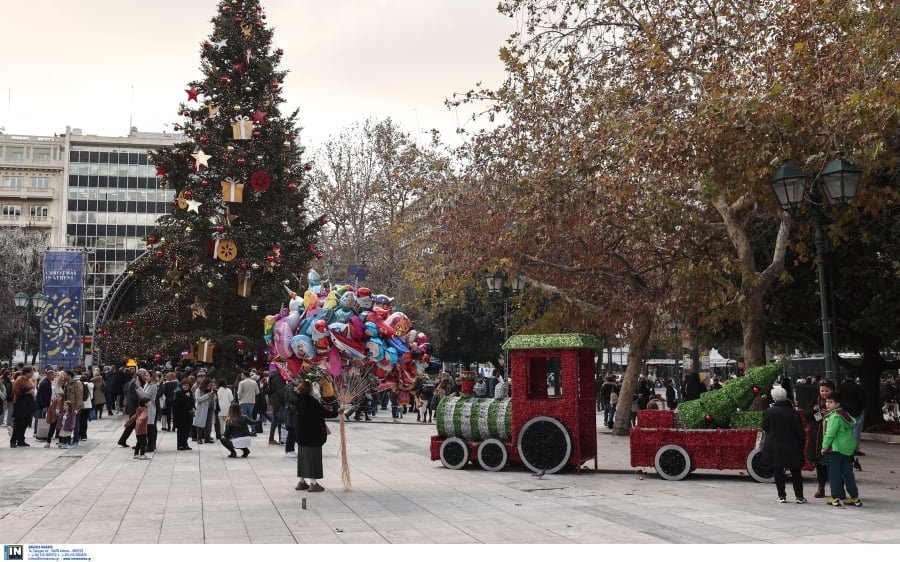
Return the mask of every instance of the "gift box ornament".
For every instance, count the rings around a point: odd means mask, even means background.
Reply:
[[[233,140],[251,140],[254,125],[250,117],[241,115],[231,121]]]
[[[223,201],[234,203],[243,203],[243,196],[244,184],[238,182],[232,178],[229,177],[221,181],[222,197]]]
[[[213,363],[213,356],[215,347],[214,343],[202,337],[197,343],[196,347],[197,351],[195,355],[198,362],[209,363]]]
[[[253,283],[250,274],[246,275],[239,275],[237,282],[237,294],[242,297],[249,298],[252,293],[252,287]]]

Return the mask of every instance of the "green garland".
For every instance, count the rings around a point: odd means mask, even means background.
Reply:
[[[435,418],[438,435],[444,439],[450,437],[445,430],[445,425],[444,421],[446,413],[446,409],[448,404],[448,397],[443,397],[439,402],[438,406],[435,412]]]
[[[533,335],[517,335],[510,337],[508,341],[501,347],[505,350],[532,349],[559,349],[580,348],[603,349],[602,343],[595,336],[584,334],[535,334]]]
[[[489,436],[493,438],[500,438],[500,431],[497,426],[497,422],[500,405],[500,400],[494,400],[490,405],[488,411],[488,422]]]
[[[753,391],[754,386],[759,388],[760,392],[767,393],[781,372],[781,366],[777,364],[769,364],[748,370],[745,376],[731,381],[721,389],[707,392],[701,395],[699,399],[685,402],[679,405],[677,409],[680,418],[685,427],[695,429],[703,429],[719,427],[726,428],[731,426],[731,418],[739,409],[743,410],[749,407],[756,396]],[[711,423],[706,420],[707,414],[712,416]]]

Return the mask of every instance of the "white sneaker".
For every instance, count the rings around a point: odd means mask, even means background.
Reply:
[[[137,457],[140,460],[148,460],[151,458],[145,455],[141,455]]]
[[[297,454],[295,451],[285,452],[284,458],[297,458]]]

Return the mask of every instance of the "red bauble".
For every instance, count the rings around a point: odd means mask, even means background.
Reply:
[[[316,258],[321,260],[322,259],[326,256],[325,255],[323,252],[317,252],[316,254]]]
[[[237,159],[237,164],[243,166],[246,162],[246,160],[242,157],[241,157]]]
[[[222,84],[224,85],[228,84],[230,80],[229,79],[227,76],[223,76],[219,78],[220,84]]]
[[[218,233],[220,233],[224,232],[225,229],[223,225],[216,225],[215,227],[215,231]]]
[[[298,187],[296,183],[295,183],[292,182],[287,185],[288,189],[292,191],[296,191]]]
[[[245,343],[246,342],[242,339],[237,339],[236,342],[237,347],[242,348],[244,347]]]
[[[280,83],[276,81],[272,81],[271,84],[271,88],[274,90],[276,90],[280,88]]]
[[[275,257],[273,255],[269,254],[270,255],[267,255],[265,259],[267,263],[272,263],[275,261]]]
[[[329,222],[329,218],[327,216],[323,216],[320,220],[320,223],[323,225],[327,224]]]
[[[150,235],[149,237],[148,235],[147,242],[150,244],[156,244],[158,241],[158,237],[155,235]]]
[[[704,418],[704,419],[707,424],[709,424],[713,423],[714,419],[714,417],[710,414],[706,414]]]
[[[307,171],[311,171],[313,167],[313,163],[309,162],[308,162],[304,164],[304,169]]]
[[[208,136],[204,135],[201,135],[199,139],[200,144],[206,144],[208,141]]]
[[[163,176],[167,174],[167,170],[164,167],[160,166],[156,166],[156,175],[159,176]]]
[[[754,395],[759,395],[760,391],[760,388],[757,386],[753,386],[752,389]]]
[[[173,126],[173,130],[178,131],[182,130],[181,129],[181,126],[178,124],[174,124]]]
[[[239,74],[243,74],[244,71],[246,67],[246,63],[242,62],[239,62],[234,65],[234,70]]]
[[[257,171],[250,175],[250,182],[251,186],[255,191],[264,192],[270,188],[271,184],[271,177],[267,172],[261,171]]]
[[[237,24],[241,24],[243,22],[243,18],[239,16],[234,18],[234,22]]]
[[[248,262],[244,261],[239,264],[239,268],[242,270],[248,270],[250,266]]]
[[[309,244],[309,250],[313,252],[314,252],[318,250],[317,245],[316,243],[313,243]]]
[[[201,179],[200,183],[202,187],[207,187],[209,186],[209,182],[208,179],[204,178],[202,179]]]
[[[259,138],[261,135],[261,131],[254,129],[252,133],[252,137],[255,138]]]
[[[127,328],[133,328],[134,324],[134,321],[129,319],[129,320],[126,321],[125,324]]]
[[[190,190],[185,190],[182,195],[184,199],[191,199],[193,195],[193,192]]]
[[[160,258],[164,257],[165,254],[163,250],[157,250],[156,255],[159,259]]]

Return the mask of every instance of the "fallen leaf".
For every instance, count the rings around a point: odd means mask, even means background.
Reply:
[[[337,528],[334,530],[339,533],[342,533],[343,531],[343,529]]]

